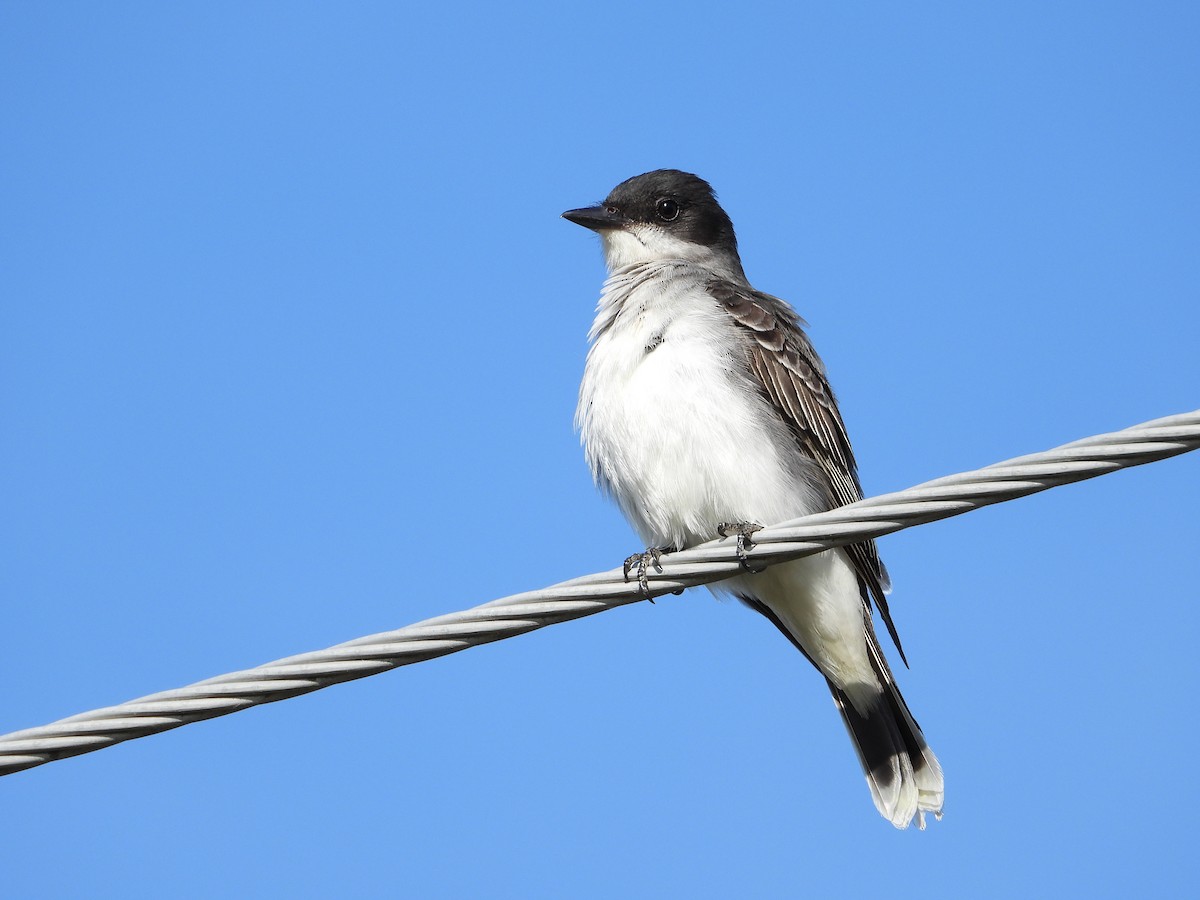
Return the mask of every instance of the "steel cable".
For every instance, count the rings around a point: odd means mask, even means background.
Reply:
[[[163,731],[488,643],[692,586],[720,580],[741,571],[733,539],[720,539],[661,557],[660,565],[647,572],[648,594],[618,568],[501,599],[469,609],[244,670],[0,736],[0,776]],[[749,559],[756,568],[948,517],[1057,486],[1184,453],[1200,446],[1200,410],[1080,440],[1046,451],[1016,458],[973,471],[944,477],[898,492],[872,497],[844,507],[768,527],[754,534]]]

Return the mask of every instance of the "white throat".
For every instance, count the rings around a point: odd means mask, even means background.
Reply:
[[[669,260],[689,262],[707,269],[723,277],[744,281],[744,275],[736,253],[732,254],[682,239],[653,224],[633,223],[625,229],[600,231],[606,265],[611,275],[628,266],[649,263],[664,262]]]

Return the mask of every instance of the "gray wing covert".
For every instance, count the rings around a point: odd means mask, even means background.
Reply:
[[[802,327],[802,321],[782,299],[717,279],[708,283],[707,290],[749,337],[749,364],[764,393],[789,426],[802,453],[816,461],[827,478],[833,506],[850,504],[863,498],[851,445],[822,363]],[[873,539],[846,546],[863,587],[864,603],[873,599],[903,660],[904,653],[884,595],[890,584]]]

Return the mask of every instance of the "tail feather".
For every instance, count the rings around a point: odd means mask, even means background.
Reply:
[[[864,771],[873,800],[879,812],[897,828],[906,828],[916,817],[920,830],[925,828],[925,812],[941,819],[944,797],[944,785],[941,767],[900,693],[868,618],[865,622],[868,652],[876,677],[874,686],[855,685],[854,699],[827,679],[832,694]],[[766,617],[815,666],[813,659],[776,613],[762,601],[745,594],[737,594],[743,603]]]
[[[873,665],[878,675],[881,688],[865,711],[858,709],[845,693],[830,682],[830,689],[864,771],[873,800],[880,813],[898,828],[906,828],[916,817],[920,830],[925,828],[925,812],[931,812],[936,818],[941,819],[944,799],[944,783],[941,767],[898,689],[876,641],[869,641]]]

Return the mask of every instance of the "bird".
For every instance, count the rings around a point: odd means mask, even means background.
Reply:
[[[599,234],[607,270],[591,329],[575,420],[588,465],[599,490],[613,499],[647,548],[624,562],[627,580],[635,570],[643,590],[647,590],[647,569],[659,565],[660,556],[720,537],[735,539],[742,572],[710,588],[731,595],[770,621],[823,675],[861,764],[876,808],[895,827],[925,826],[925,813],[941,819],[944,799],[943,770],[901,694],[873,626],[872,601],[904,660],[887,601],[891,582],[872,539],[756,570],[749,565],[754,533],[762,527],[862,500],[862,491],[849,438],[823,364],[805,330],[806,324],[786,301],[755,289],[744,274],[733,225],[708,181],[677,169],[659,169],[624,180],[598,205],[565,211],[562,217]]]

